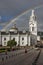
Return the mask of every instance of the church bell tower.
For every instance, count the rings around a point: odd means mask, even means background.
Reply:
[[[29,30],[31,34],[36,35],[37,35],[37,23],[35,13],[33,9],[32,12],[32,13],[30,17],[29,24]]]
[[[37,22],[35,14],[35,11],[33,9],[32,11],[29,22],[29,27],[30,37],[30,41],[31,45],[33,45],[37,44]]]

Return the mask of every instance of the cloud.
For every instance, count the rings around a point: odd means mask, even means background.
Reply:
[[[8,16],[6,17],[12,16],[12,19],[14,16],[14,18],[22,13],[27,10],[35,7],[43,4],[43,0],[0,0],[0,16],[6,16],[4,17]],[[36,11],[37,18],[38,20],[38,24],[42,23],[41,24],[41,25],[38,25],[40,28],[37,29],[41,29],[41,26],[43,27],[42,24],[43,22],[43,6],[42,8],[38,8]],[[25,17],[26,19],[26,15],[25,15],[23,20],[22,21],[23,16],[22,16],[20,21],[20,17],[18,21],[16,21],[17,25],[18,26],[22,26],[20,27],[25,26],[25,23],[27,27],[28,25],[28,20],[27,23]],[[5,20],[3,18],[2,22],[3,20],[5,21],[7,20]],[[28,15],[28,14],[27,13],[27,15]],[[24,21],[24,19],[25,19],[25,20]],[[18,25],[18,23],[19,23],[19,24]]]
[[[0,0],[0,15],[14,15],[14,17],[20,14],[24,11],[28,9],[33,8],[36,6],[41,5],[39,4],[43,4],[43,0],[38,1],[40,0]]]

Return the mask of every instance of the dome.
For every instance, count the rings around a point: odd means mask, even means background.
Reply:
[[[12,31],[18,31],[18,29],[15,25],[9,30]]]

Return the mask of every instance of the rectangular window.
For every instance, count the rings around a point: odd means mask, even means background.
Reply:
[[[6,45],[6,42],[4,42],[4,45]]]
[[[24,44],[24,42],[21,43]]]
[[[3,39],[6,40],[6,38]]]
[[[32,31],[34,31],[34,27],[32,27]]]
[[[21,39],[24,40],[24,38]]]
[[[15,38],[12,39],[15,40]]]

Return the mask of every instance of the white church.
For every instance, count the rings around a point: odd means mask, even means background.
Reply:
[[[28,43],[28,46],[35,45],[37,44],[37,39],[39,39],[39,37],[37,35],[37,22],[34,10],[32,10],[32,11],[29,22],[29,31],[24,31],[26,30],[22,31],[19,31],[17,27],[15,26],[12,27],[8,32],[4,31],[0,31],[0,45],[5,46],[7,46],[7,41],[12,40],[14,38],[17,43],[17,47],[18,45],[22,46],[26,46]]]

